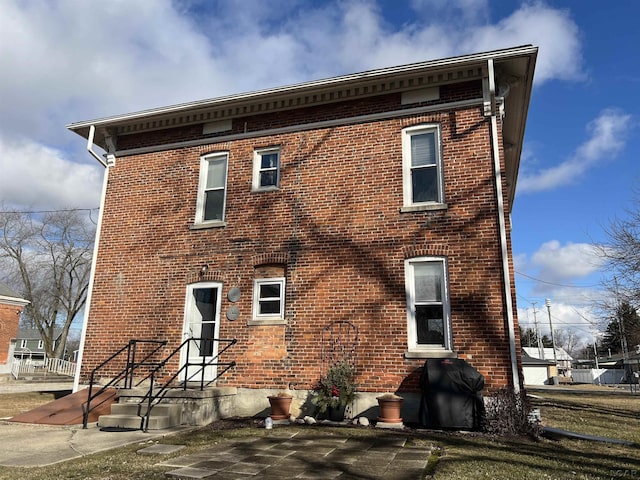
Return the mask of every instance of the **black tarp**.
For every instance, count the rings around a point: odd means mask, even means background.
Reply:
[[[425,362],[420,382],[422,393],[419,414],[420,425],[427,428],[465,430],[476,430],[480,428],[482,415],[484,410],[482,391],[484,387],[484,377],[477,370],[462,359],[430,359]]]

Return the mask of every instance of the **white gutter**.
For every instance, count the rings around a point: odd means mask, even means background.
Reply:
[[[494,170],[499,223],[502,263],[505,302],[509,340],[513,387],[515,395],[520,393],[520,387],[515,336],[515,328],[511,288],[511,284],[507,246],[506,223],[505,219],[499,147],[497,124],[496,99],[496,89],[494,71],[494,62],[492,58],[488,58],[489,91],[491,106],[491,124],[490,122],[492,147],[494,162]]]
[[[102,225],[104,208],[109,174],[109,166],[114,164],[115,157],[112,155],[108,155],[106,163],[101,157],[92,150],[95,130],[95,126],[91,125],[90,129],[87,150],[99,163],[105,167],[105,171],[103,177],[103,181],[99,214],[94,243],[90,276],[84,315],[84,319],[81,334],[80,345],[76,362],[77,365],[74,379],[73,392],[77,392],[79,388],[82,359],[84,350],[93,290],[97,260],[98,251]]]

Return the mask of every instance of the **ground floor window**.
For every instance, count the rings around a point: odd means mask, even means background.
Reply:
[[[451,331],[449,313],[447,276],[446,271],[446,259],[438,257],[420,257],[411,259],[405,260],[405,276],[407,300],[408,340],[409,350],[451,350]]]
[[[284,319],[285,278],[267,278],[265,279],[256,279],[254,285],[254,319],[258,320],[263,319]]]

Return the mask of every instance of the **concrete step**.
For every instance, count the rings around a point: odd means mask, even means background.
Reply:
[[[141,429],[143,416],[146,412],[147,406],[136,403],[115,403],[111,405],[111,414],[107,415],[101,415],[98,420],[98,427],[105,428]],[[158,404],[153,406],[150,414],[148,428],[151,430],[161,430],[182,424],[182,406],[178,404]]]
[[[141,429],[142,425],[142,417],[131,415],[117,415],[112,414],[108,415],[99,416],[98,425],[101,428],[135,429]],[[149,430],[159,430],[166,429],[171,427],[168,417],[161,416],[163,417],[149,417]]]
[[[182,422],[182,406],[178,404],[169,404],[164,403],[154,405],[153,404],[150,417],[163,416],[169,417],[169,420],[172,426],[180,425]],[[146,414],[147,406],[146,404],[119,402],[111,405],[111,414],[119,415],[142,416]]]

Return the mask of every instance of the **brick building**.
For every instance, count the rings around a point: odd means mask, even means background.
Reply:
[[[323,369],[324,333],[333,322],[347,322],[357,330],[355,349],[358,390],[365,396],[387,391],[417,395],[420,370],[426,358],[458,357],[466,360],[484,375],[489,390],[522,384],[510,234],[510,217],[538,48],[522,47],[407,65],[77,123],[67,128],[88,139],[89,149],[106,168],[97,253],[81,347],[82,383],[90,370],[132,338],[167,340],[167,352],[191,335],[239,340],[222,357],[238,364],[216,382],[221,386],[235,386],[248,395],[289,386],[301,392],[312,388]],[[210,342],[190,354],[212,357],[217,344]],[[94,144],[108,152],[104,161],[92,151]],[[184,355],[168,365],[177,371]]]
[[[0,373],[6,373],[10,371],[14,348],[19,326],[19,320],[23,309],[29,302],[21,297],[14,291],[4,284],[0,283]]]

